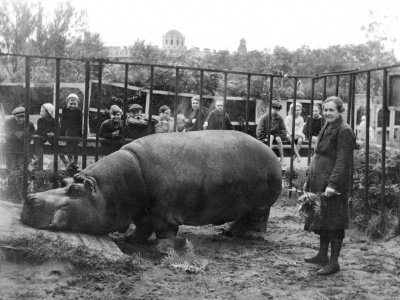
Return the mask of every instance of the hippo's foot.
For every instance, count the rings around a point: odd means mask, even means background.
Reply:
[[[135,243],[145,243],[151,235],[152,233],[152,228],[150,231],[150,229],[146,231],[142,230],[138,230],[138,228],[135,228],[135,226],[131,224],[127,231],[125,232],[124,239],[126,242]]]
[[[265,217],[255,219],[249,218],[242,218],[237,220],[230,224],[230,227],[226,230],[224,230],[222,234],[226,236],[237,237],[244,237],[254,239],[259,239],[264,240],[266,239],[267,221]]]

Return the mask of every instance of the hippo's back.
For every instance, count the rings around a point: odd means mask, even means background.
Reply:
[[[277,199],[281,191],[281,166],[275,154],[267,146],[248,135],[240,132],[230,131],[199,131],[197,132],[154,134],[140,139],[124,146],[121,150],[128,150],[134,153],[139,159],[147,189],[150,197],[159,211],[175,217],[177,215],[184,220],[184,224],[197,225],[212,223],[223,223],[235,219],[246,211],[269,208]]]

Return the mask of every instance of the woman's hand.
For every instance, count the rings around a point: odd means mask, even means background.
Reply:
[[[324,193],[327,198],[328,196],[328,198],[338,194],[337,191],[336,191],[333,189],[329,187],[326,187],[325,192],[326,193]]]

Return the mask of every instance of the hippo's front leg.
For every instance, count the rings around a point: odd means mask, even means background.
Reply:
[[[135,228],[129,227],[125,234],[124,239],[129,242],[134,243],[143,243],[150,238],[150,237],[154,231],[154,228],[150,218],[147,215],[139,218],[135,218],[133,221]]]

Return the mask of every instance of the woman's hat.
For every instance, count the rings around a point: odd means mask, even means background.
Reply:
[[[52,118],[55,118],[55,110],[54,106],[50,103],[46,103],[42,105],[47,111],[50,114]]]

